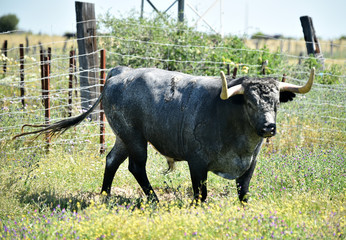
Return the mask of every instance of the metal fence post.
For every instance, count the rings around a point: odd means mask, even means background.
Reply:
[[[50,86],[50,66],[49,61],[50,61],[49,57],[45,57],[43,58],[44,62],[44,97],[45,115],[45,123],[47,126],[50,122],[50,98],[49,94]],[[47,145],[46,144],[46,149],[47,153],[49,151],[49,147],[51,140],[49,135],[47,133],[46,137],[46,141]]]
[[[103,154],[105,151],[105,126],[104,121],[105,123],[105,117],[102,102],[101,100],[100,107],[100,154]],[[106,50],[104,49],[102,49],[100,53],[100,95],[102,92],[104,87],[106,75],[105,73],[106,65],[106,60],[105,56]]]
[[[70,51],[69,66],[69,73],[68,96],[68,117],[71,117],[72,115],[72,104],[73,86],[73,80],[75,68],[75,60],[74,55],[75,57],[75,51],[73,50]]]
[[[7,40],[4,40],[3,46],[2,48],[2,52],[6,58],[5,59],[3,62],[3,70],[4,74],[6,74],[7,68],[7,59],[6,61],[7,55],[7,44],[8,46],[7,42],[8,44]]]
[[[306,46],[308,55],[312,54],[315,58],[318,58],[322,66],[323,71],[325,67],[324,62],[324,60],[322,52],[313,24],[312,18],[308,16],[301,16],[300,19],[303,30],[305,42],[306,42]]]
[[[236,77],[238,68],[236,66],[233,70],[233,73],[232,78],[235,79]]]
[[[23,108],[25,108],[25,102],[24,97],[25,93],[24,84],[24,45],[22,44],[20,44],[20,49],[19,47],[20,53],[20,93],[22,105]]]

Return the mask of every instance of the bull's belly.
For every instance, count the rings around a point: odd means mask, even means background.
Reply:
[[[242,176],[250,167],[253,160],[253,156],[252,155],[248,156],[239,156],[234,154],[230,154],[227,156],[221,157],[219,158],[210,165],[209,171],[211,171],[216,174],[224,178],[229,179],[236,179]]]

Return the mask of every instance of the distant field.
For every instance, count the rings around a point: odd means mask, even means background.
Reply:
[[[284,54],[293,55],[297,57],[296,60],[292,59],[289,61],[293,64],[298,64],[298,57],[302,54],[303,56],[307,55],[306,44],[304,40],[282,39],[283,40],[278,39],[262,40],[250,39],[245,41],[247,46],[253,49],[260,49],[265,46],[273,52],[278,51]],[[325,64],[345,64],[346,58],[346,40],[342,40],[326,41],[320,41],[320,46],[323,54],[325,58]],[[333,44],[333,46],[330,45]]]
[[[25,46],[23,47],[28,47],[28,51],[30,51],[32,55],[34,52],[39,55],[39,49],[40,51],[39,45],[42,44],[42,45],[45,49],[49,47],[56,50],[60,50],[61,51],[65,46],[66,50],[69,50],[72,48],[76,49],[77,48],[76,41],[72,39],[68,40],[65,37],[61,36],[39,35],[25,34],[0,34],[0,43],[1,47],[2,47],[5,40],[9,41],[8,42],[8,49],[18,48],[21,43]],[[28,39],[29,46],[27,46],[26,38],[27,39]]]

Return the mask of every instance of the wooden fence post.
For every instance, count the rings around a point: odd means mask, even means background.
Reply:
[[[73,50],[70,51],[69,66],[69,80],[68,89],[69,87],[68,96],[68,117],[71,117],[72,115],[72,104],[73,86],[73,80],[75,68],[75,51]]]
[[[236,77],[238,68],[236,66],[233,70],[233,73],[232,78],[235,79]]]
[[[4,40],[3,46],[2,48],[2,52],[7,59],[7,40]],[[7,65],[7,61],[6,58],[3,62],[3,70],[4,74],[6,74],[7,68],[6,63]]]
[[[312,18],[308,16],[301,16],[300,19],[303,30],[305,42],[306,42],[307,51],[308,55],[313,54],[314,57],[318,58],[322,66],[322,69],[324,69],[324,60],[320,45],[314,28]]]
[[[48,51],[47,49],[48,55],[48,59],[49,69],[49,73],[50,73],[52,69],[51,68],[51,58],[52,60],[51,55],[51,47],[48,47]]]
[[[50,120],[50,92],[49,94],[50,88],[50,74],[49,61],[49,57],[45,57],[44,59],[45,63],[44,67],[45,69],[45,76],[44,80],[45,84],[44,83],[45,99],[45,123],[48,124],[49,124]]]
[[[105,117],[102,102],[101,100],[100,107],[100,154],[103,154],[105,151]],[[100,94],[102,93],[105,82],[106,75],[105,71],[106,67],[106,60],[105,56],[106,54],[106,50],[104,49],[102,49],[100,55]]]
[[[287,48],[287,53],[290,54],[291,48],[291,39],[288,39]]]
[[[21,43],[19,48],[20,52],[20,93],[22,105],[23,108],[25,108],[25,102],[24,97],[25,93],[24,84],[24,45],[22,44]]]
[[[29,39],[27,35],[25,39],[26,41],[26,46],[25,53],[28,54],[29,52],[29,48],[30,50],[29,45]]]
[[[266,68],[268,64],[268,60],[266,60],[262,62],[261,71],[262,75],[266,75]]]
[[[185,3],[184,0],[178,0],[178,21],[180,22],[184,22],[184,7]]]
[[[44,52],[41,48],[40,53],[40,61],[41,77],[41,81],[42,97],[42,102],[43,106],[44,104],[45,91],[44,93],[45,86],[45,82],[44,77],[45,77],[44,60]]]
[[[259,46],[260,40],[258,39],[255,40],[256,50],[260,49],[259,48]]]
[[[80,72],[81,99],[82,103],[82,109],[87,110],[91,104],[92,105],[97,97],[98,87],[98,78],[94,69],[96,69],[99,67],[98,60],[97,48],[96,35],[96,27],[95,8],[93,3],[77,2],[76,0],[75,4],[77,27],[77,37],[78,49]],[[96,120],[98,116],[95,114],[91,114],[92,119]]]
[[[299,55],[298,61],[298,65],[301,65],[302,64],[303,56],[303,52],[300,52]]]
[[[45,115],[45,123],[47,126],[50,122],[50,99],[49,95],[50,87],[50,70],[49,61],[50,61],[49,57],[45,57],[43,58],[44,62],[44,97]],[[46,134],[46,144],[47,142],[46,148],[47,153],[49,150],[49,145],[51,141],[49,134]]]

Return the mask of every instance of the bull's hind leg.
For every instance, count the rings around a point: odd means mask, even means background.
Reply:
[[[115,174],[120,165],[123,163],[128,156],[128,153],[126,148],[122,140],[118,137],[117,138],[115,144],[112,149],[108,154],[106,158],[106,164],[103,182],[101,193],[105,191],[108,195],[110,194],[112,182]]]
[[[146,171],[147,153],[147,143],[144,139],[140,141],[136,141],[136,145],[134,141],[133,141],[130,148],[129,149],[129,170],[133,175],[137,181],[148,198],[149,201],[159,201],[157,196],[154,191],[148,179]]]

